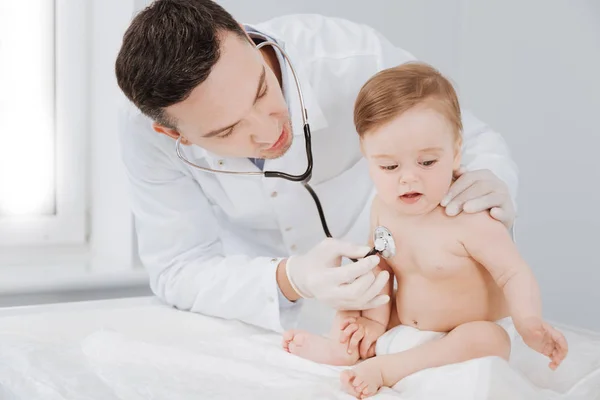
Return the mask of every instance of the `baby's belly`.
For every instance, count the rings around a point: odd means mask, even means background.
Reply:
[[[406,274],[399,280],[396,298],[396,304],[398,323],[415,327],[421,330],[447,332],[464,323],[474,321],[495,321],[508,315],[506,305],[503,294],[494,281],[476,273],[468,273],[441,279],[432,279],[419,274]]]

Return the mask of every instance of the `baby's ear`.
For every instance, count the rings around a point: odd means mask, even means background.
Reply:
[[[461,138],[460,138],[455,141],[455,146],[454,150],[455,156],[454,154],[453,169],[456,174],[459,170],[461,166],[462,145],[462,141]]]
[[[361,136],[359,139],[359,147],[361,154],[362,152],[363,157],[366,157],[366,153],[365,152],[363,139]]]
[[[456,152],[455,155],[453,163],[453,171],[457,174],[461,167],[461,155],[460,151],[458,152]]]

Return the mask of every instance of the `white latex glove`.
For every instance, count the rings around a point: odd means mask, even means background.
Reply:
[[[475,213],[486,210],[490,210],[490,215],[494,218],[502,222],[507,228],[511,228],[514,222],[515,216],[515,209],[506,184],[489,170],[466,171],[462,170],[457,174],[458,178],[450,188],[446,197],[442,200],[441,205],[445,207],[447,215],[454,216],[463,211],[467,213]]]
[[[361,310],[374,308],[387,303],[390,299],[388,295],[380,295],[379,293],[388,282],[390,273],[383,271],[376,276],[371,270],[379,264],[379,256],[375,255],[362,259],[371,249],[366,246],[359,246],[334,239],[326,239],[304,255],[290,257],[286,263],[286,273],[291,285],[300,296],[306,298],[313,298],[324,303],[337,310]],[[341,266],[342,257],[358,259],[357,262]]]

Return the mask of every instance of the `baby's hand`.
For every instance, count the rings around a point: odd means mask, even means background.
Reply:
[[[357,349],[360,343],[359,354],[362,359],[366,359],[375,355],[375,343],[378,338],[385,333],[386,327],[377,322],[361,316],[362,317],[350,317],[341,322],[340,328],[341,332],[340,337],[340,342],[344,343],[348,342],[348,353],[350,354]]]
[[[568,344],[563,334],[539,318],[531,318],[518,325],[518,330],[526,344],[533,349],[549,357],[551,361],[548,366],[553,370],[557,368],[567,355],[568,349]]]

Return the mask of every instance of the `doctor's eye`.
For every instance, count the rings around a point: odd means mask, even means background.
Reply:
[[[422,165],[427,167],[432,166],[438,161],[436,160],[429,160],[421,162]]]
[[[268,85],[265,80],[265,82],[261,91],[258,96],[259,99],[265,97],[268,91]]]
[[[380,166],[380,168],[387,171],[391,171],[396,169],[397,167],[397,165],[389,165],[385,166]]]
[[[232,128],[222,134],[217,136],[217,138],[222,139],[229,137],[233,132],[234,131],[234,127],[232,127]]]

